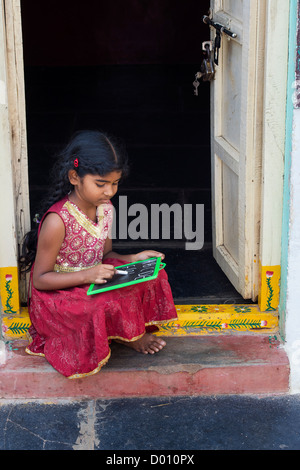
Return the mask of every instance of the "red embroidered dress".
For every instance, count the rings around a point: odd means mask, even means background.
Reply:
[[[176,311],[166,272],[162,269],[155,280],[87,297],[88,285],[60,290],[44,291],[35,289],[32,284],[29,311],[32,325],[29,331],[33,342],[25,349],[29,354],[45,356],[49,363],[62,374],[69,378],[78,378],[98,372],[110,357],[110,339],[121,339],[125,341],[133,341],[144,335],[146,326],[154,325],[177,318]],[[66,196],[63,200],[53,205],[47,213],[55,211],[62,219],[65,226],[65,237],[56,260],[54,270],[58,272],[70,272],[89,268],[102,262],[104,244],[112,225],[113,207],[111,203],[99,206],[97,212],[97,223],[93,222],[74,204]],[[103,262],[116,266],[125,264],[123,260],[107,259]]]

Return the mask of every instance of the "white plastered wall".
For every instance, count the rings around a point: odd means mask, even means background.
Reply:
[[[285,338],[286,342],[285,347],[289,357],[291,370],[290,377],[290,389],[291,393],[300,393],[300,109],[295,109],[293,115],[292,149],[291,156],[290,189],[290,214],[289,233],[288,256],[287,285],[285,311],[286,317],[285,330]]]

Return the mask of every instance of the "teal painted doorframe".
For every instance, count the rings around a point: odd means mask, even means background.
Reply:
[[[279,310],[279,320],[280,334],[283,340],[285,339],[286,302],[287,296],[288,259],[289,235],[290,209],[290,183],[291,161],[293,142],[293,114],[294,110],[293,95],[295,91],[296,68],[297,46],[298,9],[298,0],[290,0],[290,20],[289,43],[288,81],[287,84],[287,105],[286,128],[285,162],[284,175],[283,210],[282,237],[281,272],[281,288]]]

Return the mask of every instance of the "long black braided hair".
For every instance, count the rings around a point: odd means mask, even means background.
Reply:
[[[128,160],[124,145],[120,142],[105,133],[95,130],[86,130],[84,131],[78,131],[74,134],[69,143],[58,155],[50,175],[50,185],[47,197],[42,203],[39,212],[34,219],[38,224],[42,217],[53,204],[59,201],[69,193],[73,188],[69,180],[68,174],[69,170],[75,169],[81,178],[88,174],[104,176],[113,171],[122,171],[122,178],[128,175]],[[37,245],[38,225],[26,234],[23,241],[21,255],[19,260],[21,272],[29,272],[35,260]]]

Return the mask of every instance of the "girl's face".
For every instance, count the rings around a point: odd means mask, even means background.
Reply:
[[[98,175],[88,174],[81,178],[77,175],[76,170],[72,170],[69,174],[70,181],[74,188],[75,195],[82,202],[88,205],[96,207],[109,201],[116,193],[118,189],[118,184],[122,175],[122,171],[114,171],[103,176]]]

